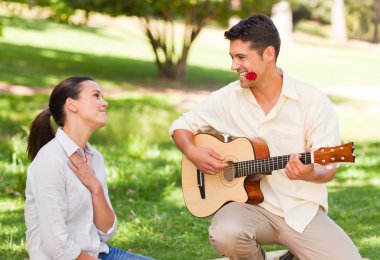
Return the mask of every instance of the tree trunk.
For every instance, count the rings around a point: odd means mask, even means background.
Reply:
[[[181,58],[178,62],[176,67],[175,78],[177,81],[182,82],[185,80],[186,71],[188,54],[190,49],[190,45],[188,46],[184,46],[183,51],[182,49],[182,54]]]
[[[347,34],[345,16],[345,5],[344,0],[334,0],[331,13],[332,33],[332,38],[336,41],[341,43],[345,43],[347,40]]]
[[[373,17],[374,29],[373,39],[373,43],[379,43],[379,35],[378,26],[380,22],[380,0],[376,0],[374,4],[374,13]]]
[[[155,21],[145,17],[140,19],[146,35],[149,40],[155,56],[155,62],[158,70],[161,76],[167,79],[183,82],[186,76],[187,60],[192,43],[199,34],[202,28],[205,26],[207,17],[203,17],[194,19],[196,6],[186,9],[186,14],[184,18],[184,31],[182,49],[178,55],[175,49],[175,37],[179,36],[174,33],[174,23],[170,14],[164,13],[165,20],[157,20]]]

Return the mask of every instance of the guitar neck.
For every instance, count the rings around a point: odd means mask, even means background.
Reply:
[[[235,177],[240,177],[247,176],[255,174],[260,174],[270,172],[276,170],[284,169],[290,158],[290,155],[286,155],[282,156],[274,157],[247,161],[244,161],[233,163],[235,173]],[[313,163],[313,154],[310,152],[301,153],[301,157],[300,159],[303,164],[309,164]]]

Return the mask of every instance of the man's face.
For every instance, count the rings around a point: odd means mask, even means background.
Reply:
[[[263,60],[261,55],[258,54],[256,50],[250,48],[250,42],[246,42],[239,40],[232,40],[230,43],[230,54],[232,61],[231,70],[236,71],[242,87],[245,88],[250,88],[255,86],[260,80],[260,76],[262,76],[265,71],[266,64]],[[249,72],[254,72],[257,76],[256,80],[248,80],[245,75]]]

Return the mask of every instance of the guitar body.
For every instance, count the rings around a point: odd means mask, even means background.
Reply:
[[[187,208],[193,216],[202,217],[210,216],[226,203],[232,201],[241,202],[245,202],[253,204],[261,203],[264,197],[260,189],[260,184],[261,174],[244,177],[235,178],[234,173],[231,168],[218,173],[215,175],[204,174],[200,172],[190,160],[183,156],[182,163],[182,188],[184,200]],[[269,151],[266,142],[256,139],[252,142],[246,138],[238,138],[228,143],[224,143],[212,136],[207,134],[199,134],[195,136],[195,145],[201,147],[207,147],[211,148],[221,155],[225,157],[225,161],[231,163],[265,158],[269,157]],[[198,184],[202,184],[202,191]]]
[[[182,187],[183,195],[186,206],[190,213],[197,217],[206,217],[211,215],[221,208],[225,204],[231,201],[242,202],[253,204],[257,204],[263,202],[264,198],[260,188],[260,180],[263,175],[271,174],[273,171],[285,168],[290,156],[286,155],[273,157],[269,157],[269,151],[265,142],[259,139],[255,139],[251,142],[248,138],[238,138],[230,142],[226,143],[215,137],[207,134],[197,134],[194,139],[196,146],[211,148],[224,157],[229,166],[215,175],[210,175],[200,172],[193,163],[184,155],[182,161]],[[314,151],[301,153],[300,160],[303,164],[317,163],[323,166],[333,163],[348,162],[355,162],[355,155],[353,154],[354,146],[353,142],[342,145],[331,147],[322,147]]]

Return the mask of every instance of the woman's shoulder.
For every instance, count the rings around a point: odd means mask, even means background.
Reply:
[[[67,161],[67,156],[65,156],[65,153],[63,149],[59,144],[59,143],[56,138],[54,138],[42,147],[38,152],[36,156],[29,166],[29,170],[38,170],[42,172],[44,172],[44,170],[50,170],[53,168],[57,168],[57,169],[63,165],[65,165]]]

